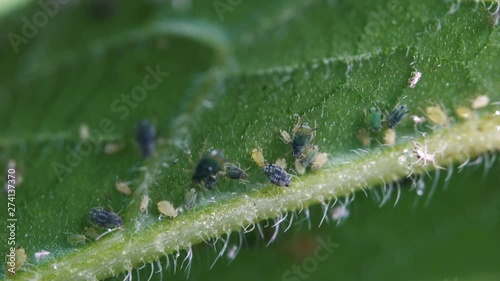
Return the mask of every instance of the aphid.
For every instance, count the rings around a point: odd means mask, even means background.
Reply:
[[[472,101],[471,102],[471,106],[473,109],[477,109],[485,107],[489,104],[490,100],[491,99],[487,96],[485,95],[481,95],[477,97]]]
[[[95,207],[97,208],[92,208],[89,213],[90,220],[95,224],[98,226],[105,228],[114,228],[118,227],[122,225],[122,219],[115,213],[111,211],[108,211],[101,207]]]
[[[27,260],[27,256],[26,252],[24,248],[16,248],[14,252],[14,257],[10,256],[9,256],[7,264],[7,272],[9,276],[12,276],[19,271],[26,262]]]
[[[303,175],[305,173],[306,169],[306,167],[302,166],[300,159],[296,159],[295,162],[295,170],[299,175]]]
[[[165,200],[157,203],[158,210],[160,213],[160,214],[168,217],[175,218],[177,215],[177,211],[169,201],[165,201]]]
[[[318,153],[315,158],[313,162],[312,161],[311,170],[314,172],[318,170],[325,165],[328,161],[328,154],[326,153]]]
[[[331,214],[331,218],[335,221],[337,222],[337,226],[339,225],[345,220],[349,217],[350,213],[349,209],[347,208],[350,203],[354,200],[354,196],[352,199],[349,199],[349,195],[348,197],[347,195],[344,203],[340,202],[341,206],[335,207],[332,209]]]
[[[41,251],[35,253],[34,256],[37,262],[38,262],[42,259],[46,258],[49,254],[50,256],[50,252],[49,252],[45,250],[41,250]]]
[[[245,170],[241,169],[240,167],[230,163],[227,163],[225,167],[225,174],[228,178],[233,179],[243,179],[243,180],[248,178],[248,175]]]
[[[285,158],[278,158],[275,162],[274,164],[277,166],[281,167],[282,169],[286,169],[287,167],[287,163]]]
[[[448,118],[446,114],[443,110],[441,106],[431,106],[426,108],[426,113],[429,120],[435,124],[443,126],[447,124],[448,122]]]
[[[259,149],[253,149],[252,152],[252,159],[256,162],[259,167],[264,167],[266,164],[266,162],[263,156],[263,154],[261,150]]]
[[[382,114],[379,108],[371,107],[367,116],[367,121],[371,129],[375,131],[380,131],[380,130],[382,126]]]
[[[144,158],[148,158],[152,156],[155,148],[156,131],[154,125],[150,121],[146,120],[142,120],[138,125],[136,133],[136,140],[141,150],[142,154]]]
[[[458,107],[456,110],[456,115],[462,119],[469,119],[473,116],[473,112],[470,108],[464,107]]]
[[[395,144],[396,137],[396,133],[394,129],[387,129],[384,134],[384,141],[386,145],[390,145],[391,146]]]
[[[104,147],[104,153],[108,155],[116,153],[122,150],[123,146],[119,143],[109,142],[111,143],[106,143]]]
[[[280,131],[282,138],[284,142],[291,145],[292,149],[292,153],[295,158],[299,158],[302,154],[309,146],[313,142],[315,135],[316,128],[309,127],[307,123],[300,124],[301,118],[299,115],[297,124],[293,128],[291,136],[286,131],[282,130]]]
[[[117,190],[122,193],[128,196],[131,195],[132,191],[128,184],[129,183],[123,182],[116,182],[115,185]]]
[[[429,154],[427,150],[427,146],[424,139],[424,146],[423,150],[420,146],[420,144],[414,141],[413,138],[410,138],[414,146],[414,154],[417,156],[418,160],[411,165],[413,165],[423,160],[423,166],[427,165],[427,162],[431,162],[435,168],[440,169],[444,169],[444,168],[436,164],[435,156],[436,152],[432,154]]]
[[[84,227],[84,235],[89,238],[96,240],[99,236],[99,234],[95,227]]]
[[[319,150],[318,146],[313,146],[305,150],[303,155],[299,160],[300,164],[304,167],[307,167],[313,162],[317,155],[319,151]]]
[[[219,173],[217,173],[217,174],[209,176],[205,179],[204,184],[205,188],[209,189],[209,190],[213,188],[217,182],[217,181],[219,177]]]
[[[238,246],[236,245],[232,245],[228,250],[227,254],[226,254],[229,261],[230,261],[234,260],[238,252]]]
[[[224,167],[225,163],[225,158],[224,153],[220,150],[214,149],[204,154],[198,163],[193,174],[192,179],[195,183],[200,183],[205,180],[208,180],[209,177],[217,175]]]
[[[67,233],[67,241],[69,244],[76,245],[80,243],[84,243],[86,240],[86,236],[82,234],[72,233]],[[96,238],[98,236],[97,234]]]
[[[196,189],[192,188],[186,192],[184,199],[184,207],[187,209],[191,209],[194,205],[196,201],[197,195]]]
[[[368,133],[365,129],[359,129],[357,135],[357,139],[366,147],[370,146],[371,142],[371,139]]]
[[[143,212],[147,210],[149,203],[151,200],[148,195],[143,195],[141,199],[141,203],[139,208],[140,212]]]
[[[291,178],[289,174],[282,168],[279,166],[272,164],[268,164],[263,167],[263,170],[268,179],[270,180],[272,184],[274,184],[278,186],[290,186],[291,184]]]
[[[89,139],[90,135],[90,130],[87,124],[81,124],[79,128],[79,136],[81,141],[87,141]]]
[[[422,73],[415,69],[416,70],[412,72],[412,77],[408,80],[409,86],[410,88],[414,88],[420,79],[422,75]]]
[[[422,116],[422,117],[416,115],[412,115],[414,116],[411,116],[413,121],[415,125],[416,126],[422,124],[426,121],[426,118]]]
[[[387,125],[389,129],[395,128],[394,127],[398,124],[399,124],[407,113],[409,113],[408,109],[406,105],[399,105],[401,106],[397,106],[390,115],[387,121]]]

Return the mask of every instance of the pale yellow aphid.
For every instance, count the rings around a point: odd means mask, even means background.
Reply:
[[[287,168],[287,164],[285,158],[279,158],[275,161],[275,165],[281,167],[282,169],[286,169]]]
[[[177,215],[177,211],[174,207],[169,201],[164,200],[157,203],[158,211],[163,215],[168,217],[175,218]]]
[[[262,150],[261,150],[257,148],[252,150],[252,159],[256,162],[259,167],[264,167],[265,165],[265,160],[263,155]]]
[[[99,237],[99,234],[97,230],[93,227],[84,227],[84,235],[89,238],[94,239],[94,240]]]
[[[80,125],[79,130],[79,136],[81,141],[85,141],[89,139],[90,135],[90,130],[88,126],[89,125],[83,124]]]
[[[27,256],[26,252],[24,248],[17,248],[14,252],[14,257],[7,256],[7,272],[9,276],[12,276],[16,274],[19,270],[24,265],[27,260]]]
[[[435,124],[443,126],[447,124],[448,122],[448,118],[441,106],[430,106],[426,108],[426,112],[428,120]]]
[[[122,145],[120,143],[116,143],[112,142],[110,143],[106,143],[104,147],[104,153],[108,155],[116,153],[122,150]]]
[[[462,119],[469,119],[473,117],[473,112],[470,108],[464,107],[458,107],[456,110],[456,115]]]
[[[477,109],[485,107],[489,104],[490,100],[491,99],[487,96],[485,95],[481,95],[475,98],[475,99],[471,101],[471,106],[473,109]]]
[[[151,200],[148,195],[143,195],[142,198],[140,206],[140,212],[143,212],[147,210],[149,203]]]
[[[117,190],[122,193],[128,196],[131,195],[132,191],[127,182],[116,182],[115,185]]]
[[[72,233],[67,233],[67,242],[73,245],[76,245],[80,243],[84,243],[86,240],[86,236],[82,234]]]
[[[316,171],[318,170],[328,162],[328,154],[326,153],[318,153],[315,158],[311,165],[311,169],[312,171]]]
[[[370,146],[371,142],[370,136],[369,136],[368,132],[364,129],[360,129],[357,134],[357,137],[360,142],[366,147]]]
[[[387,129],[384,133],[384,140],[385,144],[386,144],[391,146],[395,144],[396,137],[396,133],[394,129]]]

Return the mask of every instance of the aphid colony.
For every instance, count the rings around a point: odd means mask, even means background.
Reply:
[[[307,123],[301,123],[301,117],[297,116],[298,120],[292,131],[291,136],[284,130],[280,131],[282,139],[285,143],[290,145],[292,155],[296,158],[295,163],[295,171],[299,174],[304,174],[307,167],[310,166],[312,171],[316,171],[325,164],[328,162],[328,154],[319,152],[319,147],[314,145],[313,144],[316,134],[317,125],[315,121],[315,128],[311,128]]]
[[[318,145],[314,145],[316,134],[317,126],[311,127],[306,123],[301,121],[301,117],[297,116],[297,121],[290,133],[284,130],[279,130],[282,141],[290,147],[290,153],[295,159],[295,171],[302,176],[308,167],[314,172],[318,170],[328,162],[328,154],[321,152]],[[246,170],[237,165],[227,162],[224,152],[218,149],[213,149],[204,153],[195,166],[191,179],[197,185],[209,190],[213,189],[221,176],[234,180],[246,181],[249,175]],[[366,147],[371,144],[369,132],[381,132],[384,121],[387,125],[383,135],[386,144],[391,145],[395,143],[396,136],[395,127],[400,124],[409,112],[407,105],[397,104],[386,118],[378,107],[372,107],[365,112],[366,128],[358,130],[358,137]],[[123,222],[121,217],[117,214],[100,207],[90,209],[89,216],[92,227],[85,227],[84,235],[80,234],[68,234],[68,243],[77,244],[85,242],[89,238],[97,240],[106,234],[122,227]],[[262,150],[257,148],[252,150],[251,157],[260,168],[272,185],[289,187],[292,183],[292,177],[287,171],[287,164],[285,158],[279,158],[273,163],[269,163],[265,160]],[[183,205],[176,209],[172,203],[166,200],[159,201],[156,205],[161,218],[166,217],[174,218],[184,211],[194,207],[197,197],[197,192],[195,188],[191,188],[186,192]],[[149,121],[142,121],[138,127],[136,139],[145,159],[154,155],[155,141],[155,129]],[[433,105],[425,108],[426,117],[413,115],[412,119],[416,128],[428,120],[436,126],[448,126],[449,119],[442,105]],[[435,153],[428,152],[426,142],[422,145],[410,138],[414,148],[413,152],[417,159],[412,165],[419,163],[424,166],[431,164],[437,169],[444,169],[436,164]],[[470,102],[470,107],[463,106],[456,108],[456,115],[463,119],[469,119],[475,116],[473,110],[485,107],[489,104],[489,97],[480,95]],[[332,212],[332,218],[339,223],[342,219],[348,217],[349,213],[345,207],[351,202],[346,199],[346,203]],[[116,185],[116,190],[128,196],[133,192],[128,183],[118,181]],[[148,195],[142,195],[139,211],[146,213],[151,200]],[[414,81],[410,81],[410,87],[418,82],[419,75],[415,74]],[[98,228],[108,229],[105,233],[99,234]]]
[[[409,112],[407,105],[398,105],[387,115],[387,119],[382,112],[378,107],[371,107],[367,113],[365,110],[365,122],[368,128],[358,130],[357,137],[360,142],[366,147],[370,146],[371,140],[369,131],[377,133],[381,130],[383,126],[383,122],[385,121],[387,128],[383,133],[384,143],[388,145],[394,145],[396,137],[395,127],[402,122],[404,118]],[[418,116],[414,116],[413,120],[418,120],[415,122],[423,122]]]

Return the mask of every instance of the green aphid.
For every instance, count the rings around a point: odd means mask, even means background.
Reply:
[[[304,154],[303,155],[299,160],[300,165],[305,168],[307,168],[314,160],[319,151],[319,150],[318,146],[314,146],[305,150]]]
[[[73,245],[76,245],[80,243],[84,243],[86,240],[86,236],[82,234],[72,233],[67,233],[67,242]]]
[[[306,123],[300,123],[301,118],[298,116],[298,122],[294,127],[292,131],[291,136],[286,131],[282,130],[281,132],[282,140],[286,143],[291,145],[292,149],[292,153],[295,158],[301,157],[304,151],[308,148],[315,138],[315,134],[316,128],[312,128]]]
[[[371,107],[367,116],[367,121],[371,129],[375,131],[380,131],[382,126],[382,115],[381,111],[377,108],[373,107]]]
[[[225,156],[221,150],[211,150],[203,155],[203,156],[198,163],[193,174],[192,179],[195,182],[199,184],[205,181],[205,185],[209,181],[208,185],[215,184],[219,172],[224,168],[225,162]]]
[[[193,188],[192,188],[186,192],[184,199],[184,206],[186,209],[190,209],[195,205],[197,196],[197,191]]]

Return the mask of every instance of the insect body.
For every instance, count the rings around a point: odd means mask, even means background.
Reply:
[[[301,158],[295,160],[295,169],[298,174],[304,174],[306,169],[315,159],[318,154],[319,148],[316,146],[314,146],[307,149],[306,149]]]
[[[86,240],[86,236],[82,234],[72,233],[67,233],[67,242],[73,245],[76,245],[80,243],[84,243]]]
[[[302,154],[309,146],[315,138],[315,134],[316,128],[312,128],[306,123],[300,123],[301,118],[299,117],[297,123],[292,131],[291,137],[286,131],[280,131],[284,142],[290,144],[292,148],[292,153],[295,158],[299,158]]]
[[[303,155],[299,160],[300,165],[306,168],[313,162],[317,155],[319,150],[318,146],[313,146],[305,150],[305,151]]]
[[[167,216],[173,218],[175,218],[177,215],[177,211],[169,201],[164,200],[157,203],[158,211],[162,214],[160,215]]]
[[[225,170],[225,174],[228,178],[233,179],[247,179],[248,177],[248,175],[245,170],[242,169],[233,164],[226,164]]]
[[[192,180],[197,183],[202,183],[202,181],[205,181],[205,187],[210,188],[206,186],[208,182],[213,182],[213,186],[217,180],[218,174],[223,168],[225,164],[225,157],[222,151],[218,150],[212,150],[206,153],[205,153],[196,166],[195,171],[192,177]],[[211,183],[208,184],[210,186]]]
[[[217,174],[209,176],[208,176],[204,182],[204,184],[205,188],[209,189],[209,190],[213,188],[218,180],[219,174],[218,172]]]
[[[149,203],[151,200],[148,195],[142,195],[141,202],[139,208],[140,212],[143,212],[147,210]]]
[[[142,152],[144,158],[148,158],[152,156],[155,148],[156,131],[152,123],[147,120],[144,120],[139,123],[136,134],[136,140],[139,145]]]
[[[395,128],[394,127],[398,124],[399,124],[406,114],[409,113],[408,109],[406,105],[400,105],[395,108],[389,117],[387,121],[387,125],[389,129]]]
[[[485,95],[481,95],[479,96],[471,102],[471,106],[473,109],[477,109],[482,108],[488,105],[490,101],[489,97]]]
[[[184,207],[187,209],[191,209],[194,205],[196,201],[197,195],[196,189],[192,188],[186,192],[184,199]]]
[[[12,257],[9,253],[9,257],[7,265],[7,274],[10,276],[14,276],[23,266],[26,262],[28,257],[24,248],[16,248]]]
[[[259,149],[253,149],[252,152],[252,158],[256,163],[259,167],[264,167],[266,164],[266,162],[263,155],[262,151]]]
[[[96,207],[98,208],[92,208],[89,213],[90,220],[97,225],[101,227],[108,228],[113,228],[118,227],[122,225],[122,219],[118,215],[111,211],[108,211],[101,207]]]
[[[289,174],[282,168],[279,166],[272,164],[268,164],[263,167],[263,169],[264,173],[271,182],[273,184],[280,186],[290,186],[291,184],[291,178]]]
[[[120,192],[128,196],[131,195],[132,191],[128,184],[129,183],[123,182],[116,182],[115,185],[116,189]]]
[[[426,113],[429,120],[435,124],[439,125],[444,126],[448,123],[448,118],[446,114],[441,106],[430,106],[426,108]]]
[[[408,80],[409,86],[410,88],[414,88],[420,79],[422,75],[422,73],[415,69],[416,70],[412,72],[412,77]]]
[[[382,116],[381,112],[378,108],[372,107],[371,107],[369,112],[367,116],[367,121],[370,126],[372,130],[376,131],[380,131],[380,130],[382,126]]]

